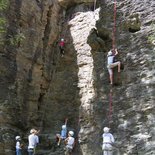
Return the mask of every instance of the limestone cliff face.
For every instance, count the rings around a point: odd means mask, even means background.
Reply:
[[[1,112],[0,118],[1,126],[0,131],[1,135],[0,150],[1,155],[14,155],[14,137],[20,134],[25,141],[25,151],[27,146],[27,137],[29,130],[33,127],[40,129],[42,141],[38,154],[43,154],[54,155],[63,154],[63,150],[60,148],[51,152],[51,146],[47,144],[48,140],[53,141],[55,135],[60,129],[66,118],[68,119],[68,128],[73,129],[78,136],[77,141],[79,145],[74,153],[78,155],[98,155],[102,154],[101,146],[102,142],[102,130],[104,126],[110,126],[116,140],[114,154],[121,155],[125,154],[130,155],[138,154],[143,155],[148,155],[155,154],[154,143],[155,145],[155,137],[154,133],[155,129],[154,102],[155,82],[154,73],[154,62],[155,52],[151,43],[147,40],[154,32],[152,24],[155,18],[155,3],[153,0],[137,1],[123,0],[125,1],[117,1],[117,21],[116,44],[120,54],[118,59],[122,61],[124,65],[124,70],[118,75],[116,69],[114,77],[115,83],[113,87],[109,87],[108,75],[106,65],[106,55],[112,44],[113,12],[113,3],[110,1],[98,1],[94,11],[94,1],[90,0],[78,0],[74,1],[66,0],[38,0],[34,1],[26,0],[10,0],[10,4],[3,14],[7,24],[6,33],[1,36],[5,41],[0,49],[1,57],[0,73],[1,83],[1,98],[0,102]],[[58,47],[58,42],[62,36],[65,40],[65,54],[62,58]]]

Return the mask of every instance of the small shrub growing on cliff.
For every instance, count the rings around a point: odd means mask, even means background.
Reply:
[[[6,24],[6,20],[5,19],[0,17],[0,33],[3,33],[7,31],[4,29],[4,27]]]
[[[0,17],[0,45],[2,45],[4,43],[3,34],[6,33],[6,19],[3,17]],[[2,16],[3,12],[7,9],[9,2],[8,0],[0,0],[0,15]]]
[[[155,24],[152,24],[153,34],[148,37],[148,40],[151,44],[154,40],[155,42]]]
[[[7,0],[0,0],[0,11],[6,10],[8,6],[9,1]]]
[[[18,33],[20,34],[17,34],[11,38],[10,37],[10,41],[11,45],[18,46],[19,47],[21,43],[25,38],[24,34],[22,33]]]
[[[6,20],[5,19],[0,17],[0,45],[3,45],[4,42],[3,35],[4,34],[6,33],[5,24],[6,26]]]

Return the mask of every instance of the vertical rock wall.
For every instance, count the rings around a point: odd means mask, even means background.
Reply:
[[[42,133],[46,133],[53,137],[60,129],[66,118],[68,118],[68,129],[74,129],[76,135],[79,130],[79,137],[80,147],[83,155],[97,155],[102,154],[101,146],[102,142],[102,128],[105,126],[110,126],[116,140],[115,154],[122,155],[122,154],[135,155],[133,154],[147,155],[154,154],[154,117],[154,70],[154,52],[153,45],[148,41],[148,37],[154,33],[152,26],[154,22],[154,10],[155,5],[153,0],[137,1],[117,1],[117,47],[120,52],[119,58],[124,64],[124,69],[120,75],[120,80],[117,79],[118,75],[114,70],[115,74],[114,78],[115,84],[112,88],[109,86],[108,75],[106,67],[106,52],[111,48],[112,40],[113,14],[113,3],[110,1],[98,1],[94,13],[94,1],[88,0],[67,1],[57,0],[32,1],[28,0],[11,0],[8,11],[4,16],[7,20],[7,32],[4,38],[6,41],[0,52],[1,54],[1,63],[0,67],[1,73],[1,98],[0,102],[1,112],[0,118],[1,126],[0,131],[1,135],[0,148],[0,154],[5,155],[10,155],[14,154],[14,136],[18,134],[27,139],[28,132],[31,127],[35,127],[41,129]],[[62,35],[66,42],[64,57],[60,57],[58,46],[58,40]],[[50,151],[45,154],[55,155],[59,153]],[[47,143],[43,143],[43,150]],[[78,150],[76,154],[80,155]],[[62,150],[59,154],[63,154]]]
[[[70,29],[71,35],[73,39],[73,42],[77,55],[78,75],[78,86],[80,90],[79,92],[81,105],[80,108],[80,126],[81,126],[80,130],[80,134],[79,141],[87,141],[87,144],[91,142],[92,138],[95,138],[94,135],[90,135],[93,133],[94,134],[95,133],[95,129],[93,125],[94,123],[93,105],[96,94],[95,95],[94,80],[94,75],[93,71],[94,67],[94,62],[93,57],[91,52],[91,48],[87,42],[88,37],[90,32],[95,26],[95,22],[96,22],[95,18],[95,14],[97,19],[99,14],[98,15],[99,10],[94,11],[96,12],[90,11],[91,10],[86,11],[85,7],[81,5],[82,6],[80,6],[76,8],[77,12],[74,18],[70,20],[69,24],[71,28]],[[94,151],[90,149],[93,146],[91,145],[84,144],[80,146],[84,155],[89,154],[89,155],[94,154],[95,150]]]
[[[116,35],[117,47],[120,53],[119,58],[116,58],[122,61],[124,65],[124,69],[120,75],[120,80],[118,80],[119,75],[118,75],[116,70],[114,77],[115,85],[111,88],[109,85],[108,76],[106,66],[106,54],[101,53],[97,43],[93,43],[93,39],[98,41],[100,37],[106,46],[107,51],[111,48],[112,42],[113,14],[113,3],[109,1],[105,1],[101,7],[100,16],[97,22],[97,31],[93,31],[89,37],[89,42],[92,49],[96,47],[97,51],[92,50],[94,61],[94,70],[96,77],[95,85],[97,92],[96,105],[93,110],[95,114],[96,122],[100,127],[100,129],[96,128],[94,129],[101,135],[103,126],[111,126],[111,132],[115,135],[116,141],[115,154],[138,154],[142,155],[149,154],[154,154],[154,122],[154,94],[153,96],[154,88],[154,68],[153,70],[154,62],[154,55],[153,44],[148,39],[152,32],[154,33],[152,23],[154,23],[154,1],[121,1],[117,1],[117,21],[116,25],[117,31]]]
[[[8,12],[6,12],[5,16],[7,20],[7,32],[4,38],[6,41],[5,45],[1,51],[1,71],[2,69],[6,72],[5,76],[1,76],[2,80],[1,87],[2,94],[1,92],[1,130],[0,128],[1,136],[1,145],[0,150],[1,154],[13,154],[14,150],[14,137],[21,134],[22,138],[26,137],[28,132],[30,128],[35,127],[39,128],[42,127],[42,120],[44,111],[43,107],[43,101],[44,97],[48,91],[50,83],[53,77],[55,70],[56,63],[58,63],[59,53],[56,44],[61,27],[61,23],[59,23],[61,16],[60,11],[59,13],[60,8],[57,1],[46,0],[44,1],[35,1],[21,0],[17,1],[11,0],[8,6]]]

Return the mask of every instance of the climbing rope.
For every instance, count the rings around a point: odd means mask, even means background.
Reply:
[[[114,14],[113,19],[114,23],[113,28],[112,41],[112,48],[115,49],[116,41],[116,17],[117,9],[116,4],[116,0],[114,0]]]
[[[96,22],[95,13],[95,12],[97,0],[94,0],[94,4],[93,13],[93,17],[95,20]]]
[[[117,11],[116,6],[116,0],[114,0],[114,14],[113,18],[114,22],[113,28],[112,39],[112,48],[115,49],[116,39],[116,15]],[[109,113],[108,114],[109,126],[110,128],[110,124],[112,119],[112,106],[113,108],[112,99],[112,94],[113,96],[112,92],[112,88],[111,87],[109,94]]]
[[[62,26],[64,30],[65,29],[64,34],[62,34],[62,32],[60,32],[60,34],[59,34],[59,39],[61,39],[62,38],[65,39],[66,38],[67,32],[68,31],[68,26],[70,26],[68,25],[69,19],[67,19],[67,21],[64,19],[64,22],[61,23]],[[48,45],[51,45],[52,44],[51,41],[49,40]],[[66,24],[66,27],[65,26],[63,26],[64,23]],[[56,42],[59,43],[59,41]],[[66,29],[65,28],[66,28]]]
[[[110,129],[110,126],[112,118],[112,105],[113,107],[112,102],[112,89],[111,87],[109,94],[109,111],[108,115],[109,127]]]

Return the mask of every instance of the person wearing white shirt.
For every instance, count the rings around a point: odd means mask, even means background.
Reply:
[[[39,142],[39,138],[36,134],[36,130],[35,129],[31,129],[30,132],[31,133],[28,137],[28,143],[29,141],[28,150],[29,155],[34,155],[35,153],[35,149],[37,145]]]
[[[74,136],[74,132],[73,131],[69,131],[68,136],[69,137],[65,139],[66,144],[66,148],[65,146],[66,150],[65,155],[67,155],[71,153],[74,147],[75,142],[75,138],[72,136]]]
[[[103,130],[104,132],[102,136],[103,140],[102,151],[103,149],[103,155],[112,155],[113,153],[113,146],[112,146],[115,140],[114,139],[113,135],[109,132],[110,128],[106,127],[105,126]]]
[[[117,49],[113,50],[111,50],[108,52],[107,59],[107,66],[109,74],[110,84],[113,85],[113,68],[117,66],[118,66],[118,72],[120,72],[121,64],[121,62],[120,61],[114,62],[115,57],[118,53]]]
[[[16,141],[16,155],[22,155],[22,147],[21,140],[20,136],[17,136],[15,137]]]

